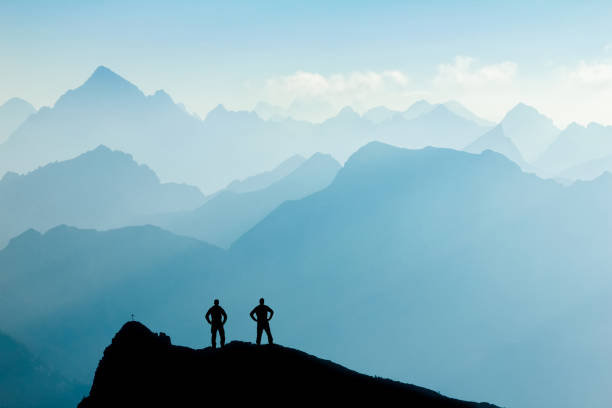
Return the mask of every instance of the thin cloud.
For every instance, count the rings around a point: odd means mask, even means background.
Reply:
[[[468,87],[489,85],[492,83],[506,83],[511,82],[515,78],[518,66],[515,62],[507,61],[495,64],[482,66],[478,67],[477,60],[467,56],[457,56],[451,64],[439,64],[437,68],[438,72],[433,81],[436,86],[455,86]]]

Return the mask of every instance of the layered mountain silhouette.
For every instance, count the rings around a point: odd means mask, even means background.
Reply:
[[[612,173],[612,155],[609,155],[602,158],[589,161],[576,165],[565,170],[558,174],[559,177],[569,180],[592,180],[600,176],[605,172]]]
[[[422,407],[483,407],[495,407],[491,404],[466,402],[445,397],[435,392],[419,387],[385,379],[363,375],[329,361],[320,359],[297,350],[276,345],[259,347],[249,343],[232,342],[220,350],[207,349],[198,350],[172,345],[169,337],[163,333],[155,334],[139,322],[128,322],[120,330],[106,349],[98,367],[89,396],[79,404],[80,408],[119,406],[192,406],[201,404],[212,405],[261,405],[279,407],[294,403],[313,405],[403,404]]]
[[[237,193],[245,193],[263,189],[280,180],[286,177],[303,164],[306,159],[299,155],[293,155],[270,171],[264,172],[247,178],[242,180],[235,180],[228,185],[225,190]]]
[[[219,298],[229,317],[226,329],[229,338],[253,338],[255,329],[247,314],[262,295],[276,312],[273,324],[275,338],[364,372],[419,384],[462,399],[482,399],[506,406],[605,407],[611,405],[609,368],[612,364],[607,339],[612,317],[599,311],[612,309],[610,269],[612,178],[608,175],[567,187],[526,173],[502,155],[488,151],[478,155],[446,149],[407,150],[373,142],[354,153],[327,188],[299,200],[285,202],[237,240],[227,252],[150,226],[104,232],[84,231],[63,227],[45,233],[27,232],[0,251],[0,319],[14,336],[70,377],[90,378],[104,341],[132,313],[154,327],[167,329],[179,343],[198,347],[209,342],[209,333],[201,318],[212,299]]]
[[[457,115],[444,105],[427,105],[424,114],[421,109],[413,108],[419,113],[413,118],[407,120],[407,113],[412,111],[412,108],[403,114],[394,116],[391,120],[382,123],[380,135],[376,140],[402,147],[415,148],[421,148],[427,146],[444,147],[460,149],[474,141],[490,128],[478,125],[472,121]],[[418,101],[413,107],[420,106]],[[427,102],[422,101],[425,105]]]
[[[503,126],[501,124],[494,127],[494,128],[463,149],[467,152],[479,154],[486,150],[490,150],[501,154],[514,162],[526,171],[530,171],[532,168],[523,158],[520,152],[511,139],[505,135]]]
[[[11,98],[0,106],[0,143],[4,142],[28,117],[37,110],[28,102],[19,98]]]
[[[86,386],[68,380],[34,356],[26,348],[4,333],[0,332],[0,392],[1,407],[12,408],[33,407],[56,408],[71,406],[75,406],[87,392]]]
[[[519,103],[506,114],[498,126],[503,133],[518,149],[524,159],[528,162],[533,164],[536,159],[552,144],[559,135],[560,131],[554,124],[551,119],[541,114],[534,108],[523,103]],[[516,162],[515,158],[510,159]]]
[[[424,100],[419,100],[410,106],[407,110],[402,112],[389,109],[383,106],[379,106],[371,109],[364,113],[363,117],[368,120],[377,124],[391,119],[398,114],[405,119],[411,120],[430,112],[439,106],[443,106],[458,116],[471,121],[478,125],[485,127],[492,127],[494,123],[479,117],[457,101],[450,101],[440,104],[432,104]]]
[[[315,154],[283,178],[262,189],[254,191],[238,192],[231,191],[232,185],[212,198],[195,210],[144,218],[145,223],[156,225],[177,234],[193,237],[226,248],[279,205],[288,200],[297,200],[327,187],[332,181],[341,166],[330,155]],[[263,178],[269,179],[266,174],[256,179],[260,185]],[[286,166],[294,164],[286,162]],[[255,181],[248,182],[253,185]],[[281,172],[277,170],[276,175]]]
[[[0,246],[4,246],[9,239],[31,228],[43,231],[60,224],[66,224],[86,228],[111,228],[130,224],[137,217],[163,212],[186,210],[196,208],[204,202],[204,196],[196,187],[171,183],[162,184],[154,172],[147,167],[136,163],[130,155],[100,146],[98,148],[67,161],[47,165],[25,175],[7,173],[0,181]]]
[[[573,123],[563,130],[555,141],[538,159],[535,165],[549,174],[557,174],[576,166],[612,155],[612,126],[603,126],[595,123],[591,123],[586,127]]]
[[[162,181],[179,182],[197,186],[207,194],[218,191],[236,179],[243,179],[271,168],[287,158],[297,154],[308,157],[317,152],[328,153],[342,163],[360,147],[371,141],[382,140],[408,147],[420,147],[429,145],[462,148],[489,129],[452,112],[451,105],[444,106],[448,112],[434,112],[444,105],[436,105],[428,114],[387,125],[387,121],[377,125],[344,108],[337,116],[317,124],[285,118],[265,121],[254,112],[233,112],[220,105],[209,113],[204,120],[188,113],[181,104],[177,104],[163,90],[147,96],[130,82],[101,65],[80,87],[67,92],[50,108],[43,108],[30,116],[0,146],[0,178],[7,172],[25,173],[52,162],[66,160],[102,145],[132,154],[135,160],[154,169]]]

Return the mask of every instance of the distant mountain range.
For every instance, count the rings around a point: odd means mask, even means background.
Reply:
[[[399,114],[403,119],[411,120],[430,112],[437,107],[443,106],[454,114],[467,120],[471,121],[480,126],[489,127],[496,125],[494,123],[479,117],[470,111],[457,101],[450,101],[440,104],[432,104],[424,100],[419,100],[412,105],[404,112],[391,110],[383,106],[373,108],[364,113],[363,117],[368,120],[374,123],[381,123]]]
[[[135,218],[158,213],[193,209],[205,202],[202,193],[195,187],[171,183],[162,184],[153,171],[143,165],[138,165],[130,155],[101,146],[70,160],[49,164],[25,175],[7,173],[0,181],[0,247],[5,246],[9,239],[31,228],[43,231],[60,224],[67,224],[84,228],[112,228],[131,224]]]
[[[207,406],[224,405],[240,406],[257,405],[257,398],[265,398],[265,405],[269,407],[284,407],[298,395],[303,406],[347,406],[399,404],[427,408],[495,408],[487,403],[474,403],[448,398],[424,388],[360,374],[326,360],[320,359],[297,350],[276,345],[258,347],[252,344],[241,342],[232,342],[220,350],[196,350],[172,345],[169,337],[163,333],[155,334],[138,322],[127,322],[113,338],[112,342],[105,350],[97,370],[89,395],[79,404],[79,408],[87,408],[117,406],[164,406],[183,407],[203,404]],[[257,367],[257,375],[253,375],[252,367]]]
[[[24,100],[19,98],[10,99],[0,106],[0,143],[4,142],[30,115],[36,112],[36,110],[31,104]]]
[[[286,201],[236,241],[227,252],[150,226],[99,232],[57,227],[42,235],[31,230],[14,239],[0,254],[0,319],[10,333],[71,378],[90,380],[95,362],[114,331],[132,313],[152,327],[165,330],[180,343],[195,347],[209,342],[208,326],[202,324],[202,314],[213,298],[220,298],[230,317],[225,328],[230,339],[249,339],[255,334],[248,313],[262,295],[277,312],[271,326],[277,340],[332,359],[366,373],[407,380],[464,399],[483,399],[505,406],[607,407],[611,404],[609,371],[612,363],[606,338],[612,319],[599,311],[612,309],[609,248],[612,244],[612,175],[566,187],[521,171],[519,167],[499,154],[488,151],[478,155],[446,149],[407,150],[373,142],[354,153],[327,188],[299,200]]]
[[[263,120],[253,112],[231,112],[220,105],[209,113],[204,121],[190,114],[161,90],[150,96],[145,95],[134,85],[105,67],[99,67],[83,85],[62,95],[52,108],[43,108],[26,119],[0,147],[0,176],[7,172],[26,173],[51,162],[66,160],[101,145],[132,154],[137,161],[155,169],[162,181],[186,182],[210,193],[219,190],[232,181],[263,172],[293,155],[310,156],[317,152],[329,153],[342,162],[361,146],[372,140],[394,140],[404,146],[440,145],[450,141],[449,147],[463,146],[474,140],[488,129],[451,111],[466,113],[454,104],[446,106],[446,116],[433,113],[427,118],[414,117],[415,123],[407,119],[390,127],[383,123],[378,126],[348,109],[343,109],[337,116],[317,124],[285,118],[280,120]],[[446,125],[439,121],[450,120]]]
[[[283,178],[262,189],[253,191],[237,192],[230,190],[239,186],[232,184],[227,189],[221,192],[200,207],[194,210],[144,218],[145,223],[156,225],[180,235],[190,236],[221,247],[227,248],[244,233],[254,226],[279,205],[288,200],[297,200],[323,189],[330,184],[341,166],[330,155],[315,154],[290,173]],[[255,180],[261,181],[269,172],[256,178],[252,178],[250,183],[252,187]],[[291,159],[282,166],[293,165],[295,159]],[[246,183],[241,187],[246,187]]]

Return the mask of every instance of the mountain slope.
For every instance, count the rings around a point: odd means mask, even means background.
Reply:
[[[554,124],[551,119],[541,114],[534,108],[522,103],[519,103],[507,113],[500,123],[505,135],[516,145],[522,156],[527,162],[532,163],[550,146],[560,133],[560,131]]]
[[[559,136],[551,146],[540,156],[535,164],[540,168],[551,174],[555,175],[567,169],[590,161],[599,159],[612,154],[612,126],[603,126],[598,124],[592,123],[585,127],[573,123],[563,130]]]
[[[559,173],[558,176],[564,179],[571,180],[592,180],[600,176],[606,172],[612,173],[612,155],[609,155],[602,158],[588,161],[574,166]]]
[[[317,405],[328,404],[400,403],[412,406],[441,408],[446,407],[494,407],[489,404],[479,404],[451,399],[423,388],[360,374],[328,361],[316,358],[300,351],[276,345],[258,347],[248,343],[233,342],[220,350],[205,349],[197,350],[171,345],[168,336],[155,334],[138,322],[128,322],[120,330],[106,349],[98,367],[89,396],[79,404],[79,408],[117,406],[193,406],[205,401],[206,405],[258,405],[258,398],[265,398],[265,406],[285,406],[299,395],[300,404]]]
[[[226,187],[225,190],[237,193],[244,193],[263,189],[280,180],[291,173],[304,163],[306,159],[299,155],[294,155],[281,163],[272,170],[249,177],[243,180],[235,180]]]
[[[5,245],[9,239],[30,228],[44,231],[59,224],[66,224],[87,228],[110,228],[128,224],[136,217],[148,214],[197,208],[205,199],[196,187],[170,183],[161,184],[155,173],[145,166],[139,165],[129,155],[101,146],[93,150],[68,161],[50,164],[25,175],[9,173],[0,181],[0,194],[3,198],[0,202],[0,247]]]
[[[32,114],[36,112],[35,108],[28,102],[19,98],[11,98],[0,106],[0,143],[4,142],[10,135],[14,131]]]
[[[198,208],[192,211],[168,215],[160,217],[152,217],[146,221],[175,233],[192,237],[226,248],[284,201],[300,199],[324,188],[332,181],[341,166],[330,155],[315,154],[284,178],[261,190],[242,193],[235,193],[231,191],[223,191]]]
[[[526,163],[521,154],[514,144],[511,139],[505,136],[502,125],[499,125],[494,128],[463,149],[467,152],[472,153],[479,154],[486,150],[491,150],[503,155],[517,164],[524,170],[528,170],[532,167],[527,163]]]
[[[36,358],[22,345],[18,343],[10,337],[0,332],[0,377],[0,396],[1,406],[7,408],[22,408],[29,407],[58,408],[76,405],[88,389],[84,386],[67,380]]]
[[[299,329],[286,322],[287,331],[303,346],[321,353],[333,353],[334,358],[363,370],[376,365],[380,374],[403,379],[400,367],[411,366],[411,381],[466,399],[485,389],[482,398],[510,406],[536,407],[549,405],[569,407],[583,404],[601,407],[612,402],[605,391],[612,382],[598,383],[598,379],[612,363],[608,346],[598,342],[612,320],[600,314],[582,320],[586,309],[607,310],[612,304],[606,296],[612,292],[611,266],[612,177],[566,187],[525,173],[498,153],[486,152],[479,156],[445,149],[403,150],[373,142],[353,155],[327,189],[298,201],[285,203],[232,245],[231,257],[249,260],[245,294],[264,293],[283,307],[284,312],[301,324]],[[355,339],[355,344],[334,345],[344,338]],[[374,350],[372,356],[362,356],[358,349]],[[381,351],[403,349],[401,356]],[[498,381],[502,378],[514,378],[512,385]],[[308,336],[323,331],[324,340]],[[531,366],[529,373],[524,372],[524,363]],[[444,362],[444,373],[436,369]],[[575,388],[562,387],[571,381]]]

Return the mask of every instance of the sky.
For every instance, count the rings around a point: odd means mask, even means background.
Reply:
[[[0,104],[12,97],[23,97],[36,107],[51,106],[65,91],[79,86],[100,64],[108,67],[140,87],[147,95],[162,88],[191,111],[203,116],[221,102],[229,109],[252,109],[259,100],[287,108],[292,102],[325,105],[331,114],[349,104],[360,113],[379,104],[402,110],[421,98],[435,103],[455,99],[486,119],[497,121],[519,101],[533,106],[563,127],[572,122],[612,124],[612,1],[523,1],[439,1],[417,2],[404,1],[204,2],[200,1],[144,2],[98,1],[0,1]]]

